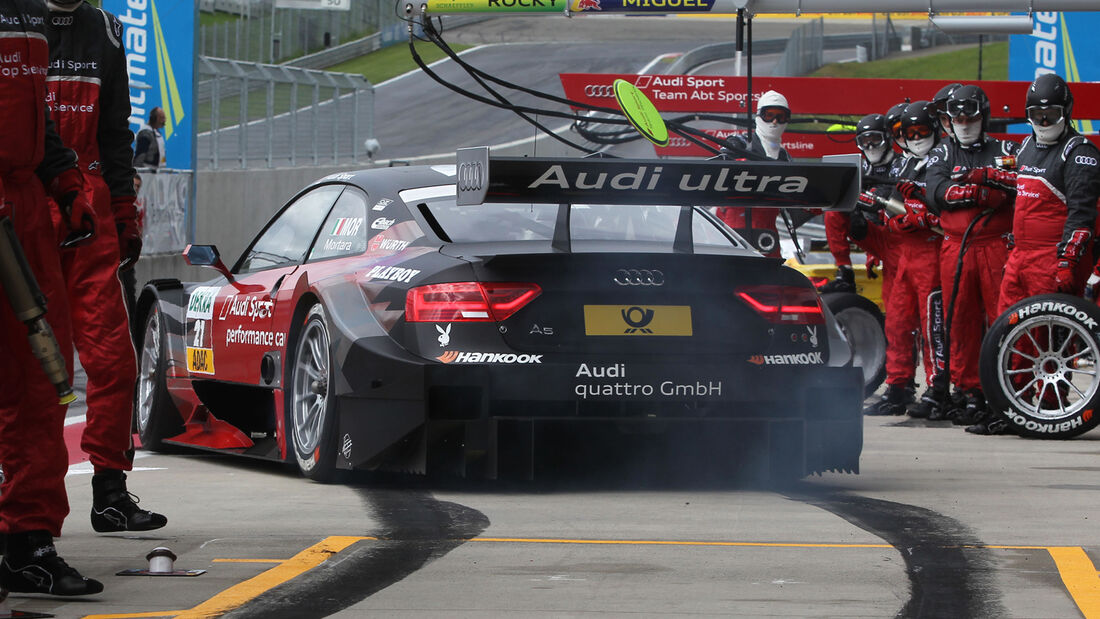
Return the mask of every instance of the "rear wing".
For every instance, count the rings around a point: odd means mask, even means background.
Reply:
[[[805,162],[590,158],[490,157],[489,147],[459,148],[456,160],[456,195],[458,205],[475,205],[490,202],[668,205],[716,207],[774,207],[852,211],[860,190],[860,171],[858,162]]]

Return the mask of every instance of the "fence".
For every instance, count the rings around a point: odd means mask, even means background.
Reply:
[[[184,249],[190,238],[190,223],[189,206],[193,172],[189,170],[160,169],[155,171],[143,169],[138,171],[142,181],[136,204],[143,214],[143,240],[142,255],[178,254]]]
[[[798,28],[791,34],[782,56],[773,71],[774,76],[800,76],[811,72],[824,65],[824,19],[820,17]]]
[[[395,14],[393,0],[359,0],[352,2],[348,11],[331,11],[275,8],[271,0],[257,2],[242,2],[235,8],[224,6],[219,8],[241,14],[235,18],[200,28],[199,43],[200,55],[262,63],[275,64],[355,40],[401,22]]]
[[[200,58],[198,161],[200,167],[216,169],[228,167],[247,168],[262,165],[269,167],[355,163],[371,155],[364,143],[373,136],[374,89],[372,85],[360,75],[212,58]]]

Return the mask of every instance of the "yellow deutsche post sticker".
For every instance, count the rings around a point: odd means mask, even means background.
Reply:
[[[585,305],[584,310],[586,335],[593,336],[693,336],[690,306],[653,305],[641,306]]]
[[[195,373],[214,374],[213,351],[209,348],[197,348],[187,347],[187,354],[188,368],[190,372]]]

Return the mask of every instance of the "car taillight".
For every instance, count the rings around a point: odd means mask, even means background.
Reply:
[[[830,280],[826,277],[809,277],[808,279],[815,288],[820,288],[827,284]]]
[[[541,294],[541,287],[531,283],[473,282],[450,283],[433,284],[412,288],[407,292],[405,313],[407,322],[444,322],[503,321]]]
[[[824,318],[819,296],[815,290],[803,287],[775,285],[761,285],[737,288],[735,294],[769,322],[780,324],[824,324]]]

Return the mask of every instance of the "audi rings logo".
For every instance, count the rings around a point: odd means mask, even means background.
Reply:
[[[615,272],[613,279],[614,283],[623,286],[662,286],[665,282],[665,278],[663,272],[659,270],[629,269],[621,269]]]
[[[614,98],[614,89],[612,85],[602,85],[590,84],[585,86],[584,92],[585,96],[593,98]]]
[[[1087,156],[1082,156],[1080,155],[1075,157],[1075,162],[1082,165],[1092,166],[1096,166],[1098,162],[1096,158]]]
[[[457,182],[459,191],[477,191],[482,188],[484,181],[484,171],[481,162],[464,162],[459,165],[457,172]]]

